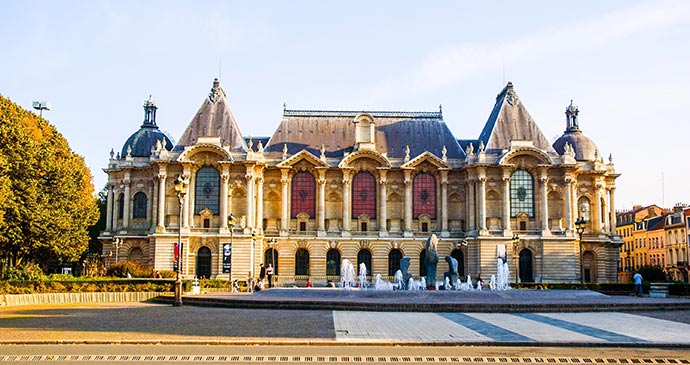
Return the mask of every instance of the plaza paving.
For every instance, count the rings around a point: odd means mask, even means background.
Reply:
[[[688,305],[689,299],[612,297],[586,291],[521,291],[454,294],[437,292],[417,293],[382,293],[311,290],[271,289],[253,295],[224,293],[184,297],[185,307],[177,308],[168,305],[145,303],[110,303],[51,306],[9,307],[0,308],[0,344],[122,343],[127,344],[187,343],[202,344],[294,344],[323,345],[343,344],[410,345],[573,345],[630,346],[634,347],[667,346],[690,348],[690,310],[664,310],[664,304]],[[289,300],[296,302],[349,305],[372,303],[378,309],[371,311],[328,309],[301,310],[280,308]],[[428,305],[446,306],[453,304],[469,303],[484,311],[433,311]],[[552,310],[541,312],[527,309],[543,308],[562,309],[575,304],[587,305],[597,310],[587,311]],[[427,305],[424,311],[386,311],[385,307],[396,309],[396,304]],[[250,304],[242,308],[220,308],[217,301]],[[274,308],[258,309],[250,303],[274,303]],[[617,304],[628,304],[630,311],[608,310]],[[191,305],[196,298],[202,302],[212,300],[210,306]],[[502,306],[506,311],[495,310]]]

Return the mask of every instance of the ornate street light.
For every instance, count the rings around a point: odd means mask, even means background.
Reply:
[[[256,233],[253,229],[252,231],[251,238],[252,242],[251,249],[250,257],[251,256],[250,260],[251,276],[253,280],[255,276],[255,261],[254,257],[255,253],[255,247]]]
[[[519,236],[516,234],[512,237],[513,247],[513,259],[515,262],[515,280],[516,288],[518,287],[519,273],[519,269],[518,250],[520,242]]]
[[[174,188],[177,195],[179,207],[178,236],[178,247],[176,261],[177,267],[176,274],[176,278],[174,290],[174,299],[173,306],[178,307],[183,306],[182,297],[181,265],[182,248],[181,233],[182,229],[183,209],[185,195],[187,194],[188,183],[184,178],[178,175],[174,182]]]
[[[576,231],[579,237],[579,250],[580,272],[580,288],[581,290],[585,289],[584,280],[583,252],[582,241],[582,237],[586,227],[587,220],[580,216],[575,223],[576,227]]]
[[[231,212],[230,214],[227,218],[228,225],[230,230],[231,238],[230,246],[233,247],[233,238],[234,228],[236,223],[236,219],[234,215]],[[232,268],[231,268],[229,273],[229,281],[233,280],[232,279]]]
[[[272,250],[271,253],[271,263],[274,269],[274,276],[277,269],[277,256],[276,247],[278,242],[276,238],[272,238],[267,241]]]

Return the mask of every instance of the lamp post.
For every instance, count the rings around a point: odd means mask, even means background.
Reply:
[[[585,289],[584,280],[583,252],[582,241],[582,237],[586,227],[587,220],[580,216],[575,223],[576,227],[576,231],[579,237],[579,247],[580,281],[580,288],[581,290]]]
[[[42,114],[43,110],[51,110],[51,106],[49,102],[45,101],[34,101],[32,104],[33,108],[37,110],[39,110],[39,115],[42,119]]]
[[[250,260],[251,276],[253,280],[255,276],[255,261],[254,257],[255,253],[255,247],[256,233],[253,229],[252,231],[251,238],[252,242],[250,256]]]
[[[123,241],[121,238],[117,237],[115,238],[114,238],[113,242],[115,250],[115,263],[117,263],[119,258],[119,249]]]
[[[233,244],[233,240],[234,228],[236,223],[236,219],[234,215],[231,213],[230,214],[227,218],[228,227],[229,227],[231,236],[230,247],[232,248]],[[228,272],[229,277],[228,278],[229,281],[232,281],[232,267],[230,262],[230,268]]]
[[[515,280],[516,288],[518,287],[519,273],[519,269],[518,250],[520,242],[519,236],[517,234],[512,237],[513,247],[513,259],[515,262]]]
[[[176,278],[174,290],[174,299],[173,306],[178,307],[183,306],[182,297],[181,265],[182,248],[181,233],[182,229],[183,209],[184,198],[187,192],[188,183],[186,182],[184,178],[178,175],[174,182],[174,188],[176,192],[178,200],[179,208],[178,237],[178,247],[176,261],[177,267],[176,274]]]
[[[269,244],[272,250],[271,253],[271,263],[274,269],[274,276],[277,269],[277,262],[276,264],[277,259],[277,255],[276,248],[275,248],[278,242],[275,238],[272,238],[268,240],[268,244]]]

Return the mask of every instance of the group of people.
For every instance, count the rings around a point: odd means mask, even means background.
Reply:
[[[247,280],[248,288],[250,292],[263,290],[267,284],[268,289],[273,287],[273,283],[274,269],[271,263],[268,264],[268,267],[265,267],[263,263],[260,264],[259,280],[255,285],[254,280],[251,270],[248,274]]]

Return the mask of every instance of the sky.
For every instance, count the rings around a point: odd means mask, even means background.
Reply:
[[[607,159],[611,154],[617,171],[616,210],[630,209],[634,205],[690,203],[687,183],[690,173],[686,156],[690,131],[690,1],[404,1],[136,1],[29,1],[0,0],[0,93],[29,110],[33,101],[49,101],[53,107],[43,115],[66,137],[72,149],[85,158],[97,190],[106,185],[107,175],[101,170],[107,166],[110,150],[120,151],[127,138],[138,130],[144,119],[143,103],[151,94],[158,105],[157,126],[177,140],[209,93],[214,78],[219,78],[244,136],[270,136],[280,121],[284,102],[291,109],[435,111],[442,105],[444,120],[458,139],[477,139],[490,114],[497,95],[509,80],[548,140],[554,141],[566,130],[565,110],[571,100],[580,107],[579,126]]]

